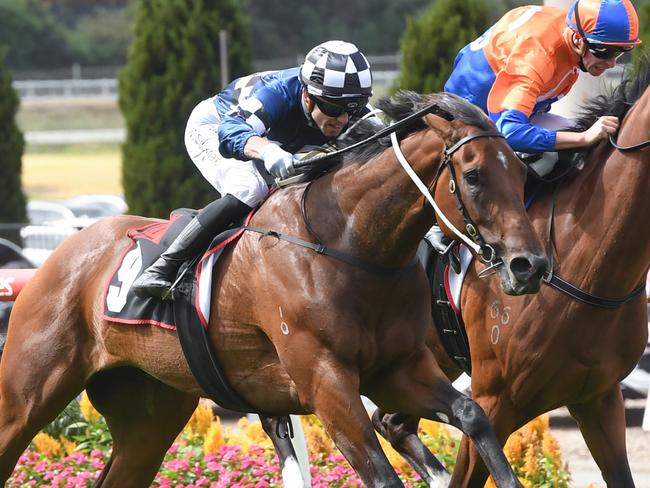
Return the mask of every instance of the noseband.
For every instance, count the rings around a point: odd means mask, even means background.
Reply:
[[[463,218],[465,225],[465,229],[470,238],[458,230],[443,213],[436,203],[429,189],[422,181],[412,168],[404,156],[399,146],[395,132],[390,133],[392,146],[398,160],[404,169],[423,195],[432,206],[436,214],[445,225],[469,247],[474,250],[481,260],[486,263],[493,263],[496,258],[496,251],[484,239],[473,222],[463,202],[459,192],[452,160],[453,154],[464,145],[477,138],[490,137],[497,137],[504,138],[504,135],[496,131],[477,131],[462,138],[450,147],[445,147],[440,167],[430,187],[433,191],[443,168],[447,169],[450,178],[449,189],[456,199],[457,207]]]

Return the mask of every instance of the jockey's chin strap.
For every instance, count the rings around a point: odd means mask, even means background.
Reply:
[[[395,132],[390,133],[391,143],[396,156],[402,167],[426,199],[432,206],[438,218],[462,241],[477,254],[482,261],[489,264],[494,262],[497,258],[495,250],[485,241],[471,219],[467,210],[462,201],[456,179],[452,161],[453,154],[465,144],[475,139],[485,137],[497,137],[504,138],[504,135],[496,131],[478,131],[462,138],[449,148],[445,147],[439,171],[431,187],[433,189],[442,168],[446,167],[450,175],[449,191],[455,196],[458,208],[463,218],[468,236],[457,229],[445,215],[436,203],[429,189],[415,172],[401,151]]]

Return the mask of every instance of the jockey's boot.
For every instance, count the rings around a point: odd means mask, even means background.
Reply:
[[[214,201],[201,210],[185,227],[164,253],[135,280],[132,286],[134,293],[140,298],[149,297],[168,298],[170,289],[182,263],[205,249],[216,235],[227,229],[229,225],[242,219],[252,208],[231,195],[227,194],[223,197]]]
[[[430,229],[424,236],[425,240],[440,254],[444,254],[449,248],[453,241],[445,235],[437,224],[434,224]]]

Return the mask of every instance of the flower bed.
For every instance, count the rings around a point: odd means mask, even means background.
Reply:
[[[201,402],[187,425],[169,450],[152,486],[164,488],[188,487],[233,488],[282,488],[282,478],[272,445],[258,422],[250,423],[243,417],[236,426],[222,428],[220,419],[214,416],[208,402]],[[15,471],[7,486],[15,487],[46,486],[72,488],[92,486],[108,458],[110,451],[110,437],[104,420],[92,407],[84,394],[79,403],[73,402],[59,418],[44,431],[37,435],[27,451],[21,456]],[[557,443],[548,430],[548,417],[540,417],[511,436],[504,450],[517,475],[525,487],[568,487],[568,474],[564,469]],[[312,486],[316,488],[336,488],[362,486],[361,482],[335,447],[317,419],[312,416],[301,419],[308,447],[311,465]],[[444,425],[422,420],[420,427],[420,438],[448,468],[452,471],[459,442]],[[380,439],[387,456],[407,487],[426,488],[415,472],[384,440]],[[486,486],[494,487],[489,480]]]

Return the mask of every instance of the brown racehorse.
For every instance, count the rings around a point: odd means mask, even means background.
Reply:
[[[620,151],[604,141],[585,156],[583,169],[560,185],[556,197],[552,190],[537,198],[528,213],[540,237],[549,237],[549,213],[554,200],[552,243],[554,247],[555,274],[592,295],[613,299],[631,298],[627,303],[606,308],[584,303],[546,285],[537,295],[514,298],[501,292],[495,280],[477,279],[476,270],[470,272],[461,298],[463,314],[470,342],[472,366],[472,397],[484,408],[502,444],[518,428],[538,415],[566,405],[575,419],[607,485],[618,488],[634,486],[626,454],[624,404],[619,383],[635,366],[643,353],[648,338],[646,301],[643,293],[633,294],[644,282],[650,263],[650,201],[647,196],[650,179],[650,150]],[[621,85],[612,96],[594,99],[579,125],[587,128],[599,115],[612,114],[622,118],[617,144],[627,146],[648,141],[650,135],[650,66],[634,79]],[[378,431],[387,436],[426,479],[426,465],[436,466],[415,439],[417,419],[377,412],[373,420]],[[488,473],[472,447],[464,438],[453,477],[454,486],[483,486]],[[433,331],[428,342],[451,379],[461,372],[448,361]]]
[[[229,383],[248,404],[270,415],[315,413],[362,481],[369,487],[403,486],[381,449],[359,395],[363,393],[385,409],[448,422],[469,434],[499,486],[519,486],[482,411],[472,400],[455,391],[424,344],[431,322],[427,280],[415,261],[416,247],[435,218],[421,193],[397,163],[393,149],[376,144],[348,157],[338,169],[310,182],[273,193],[250,223],[312,242],[318,237],[329,248],[354,257],[358,266],[276,238],[247,232],[224,254],[214,280],[209,337]],[[97,486],[149,486],[166,451],[192,413],[202,392],[187,366],[175,332],[157,327],[134,327],[102,320],[102,290],[128,240],[125,230],[152,222],[142,217],[124,216],[102,221],[74,235],[61,244],[21,292],[15,304],[0,368],[0,482],[7,481],[19,456],[39,429],[52,420],[84,387],[106,420],[113,436],[114,448]],[[452,170],[456,181],[455,190],[476,230],[504,263],[501,283],[508,293],[536,292],[549,262],[522,206],[524,167],[480,110],[456,97],[443,94],[421,98],[411,93],[393,102],[393,115],[405,115],[431,103],[447,118],[429,113],[401,133],[401,150],[421,179],[431,187],[439,205],[457,227],[463,224],[456,197],[449,192]],[[447,169],[440,172],[444,151],[458,142]]]

